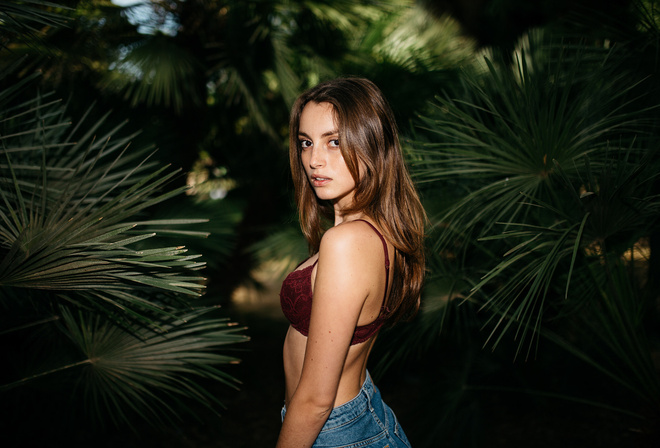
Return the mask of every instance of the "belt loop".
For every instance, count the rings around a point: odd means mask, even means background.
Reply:
[[[372,396],[373,398],[373,383],[372,379],[368,370],[366,370],[366,378],[363,387],[361,388],[367,399],[367,402],[370,410],[373,411]]]

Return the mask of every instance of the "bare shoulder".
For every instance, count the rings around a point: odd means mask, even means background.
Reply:
[[[356,259],[364,259],[369,258],[379,247],[382,253],[382,242],[374,230],[365,221],[351,221],[333,227],[327,230],[323,236],[321,243],[320,252],[330,253],[341,256],[342,258],[347,256]]]

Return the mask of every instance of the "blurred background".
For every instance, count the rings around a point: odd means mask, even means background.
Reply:
[[[652,0],[372,0],[150,0],[27,0],[0,2],[0,349],[4,358],[0,382],[3,446],[273,447],[279,431],[283,389],[281,346],[288,326],[279,309],[279,285],[284,276],[308,255],[299,230],[288,166],[288,111],[297,95],[318,82],[338,76],[364,76],[375,82],[389,99],[400,128],[405,155],[429,216],[427,278],[418,317],[380,335],[369,368],[415,447],[657,447],[660,440],[660,87],[660,7]]]

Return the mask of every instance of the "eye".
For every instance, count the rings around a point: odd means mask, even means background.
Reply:
[[[312,146],[312,142],[309,140],[304,139],[300,139],[299,142],[299,144],[302,149],[306,149]]]
[[[339,139],[333,139],[329,141],[329,146],[337,148],[340,146]]]

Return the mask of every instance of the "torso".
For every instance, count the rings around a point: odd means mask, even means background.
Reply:
[[[389,269],[389,278],[386,277],[384,248],[380,239],[370,242],[370,266],[364,268],[374,277],[372,290],[365,301],[358,319],[358,327],[369,327],[382,316],[382,309],[384,297],[388,292],[385,285],[391,285],[393,269]],[[354,398],[358,393],[366,375],[366,366],[369,354],[377,335],[377,331],[361,331],[369,336],[365,341],[355,343],[355,338],[348,350],[344,364],[334,405],[336,407]],[[291,325],[286,336],[283,353],[284,367],[286,378],[286,403],[290,400],[297,387],[301,375],[307,342],[307,337]],[[313,292],[316,277],[318,253],[304,262],[291,274],[295,277],[309,275],[311,291]],[[392,263],[394,251],[390,244],[386,242],[387,252]]]
[[[313,296],[312,281],[312,274],[319,258],[315,256],[316,260],[311,264],[304,262],[295,270],[289,274],[283,282],[280,294],[280,302],[283,313],[290,323],[292,327],[305,336],[308,336]],[[386,295],[385,291],[382,302],[380,313],[373,321],[365,325],[358,325],[354,331],[351,346],[367,341],[379,331],[387,318]],[[389,282],[390,259],[389,252],[385,238],[372,224],[365,220],[358,219],[371,227],[374,232],[379,236],[383,246],[385,278],[385,290],[387,289]]]

